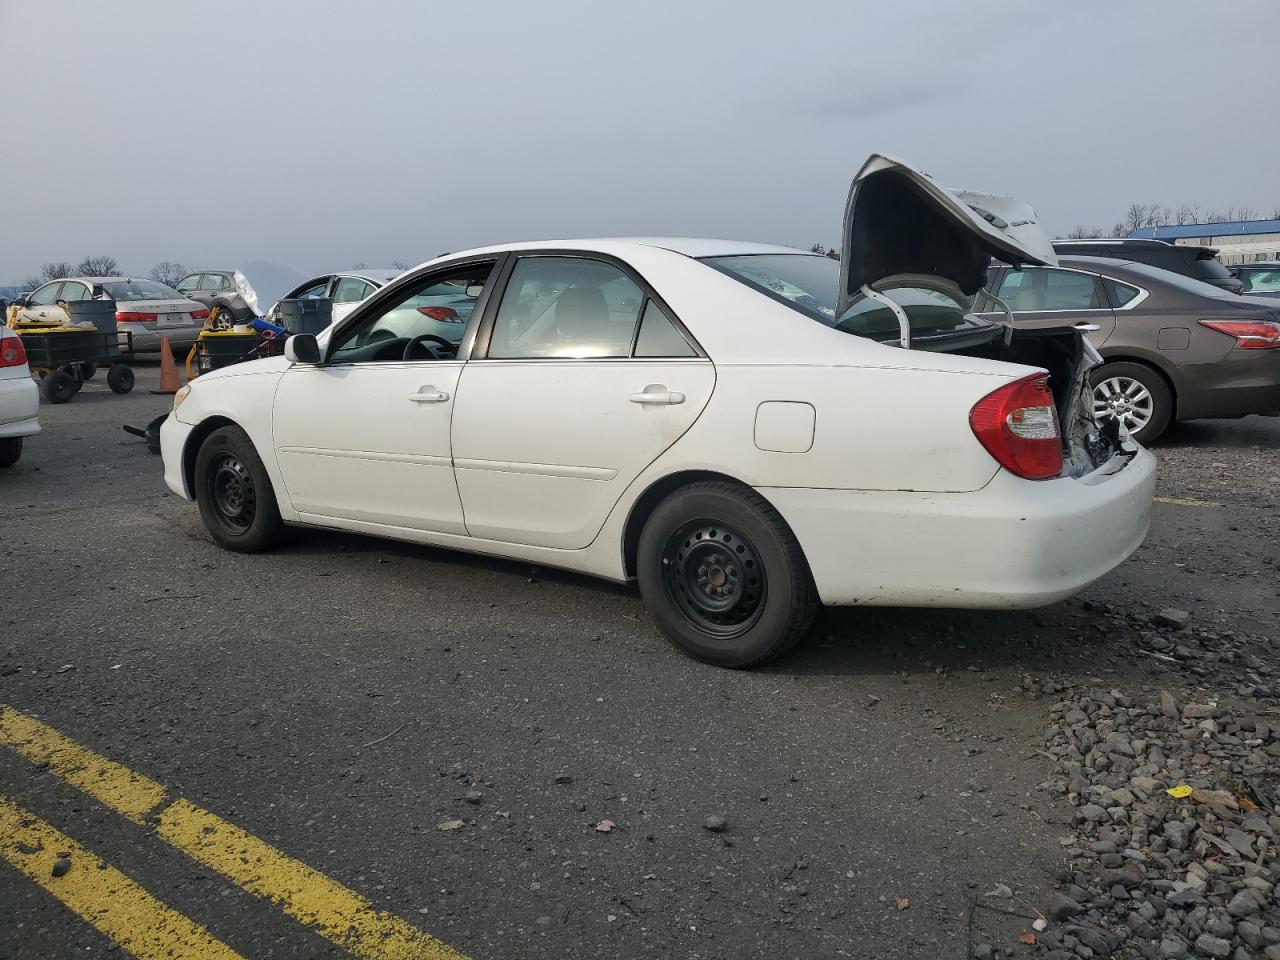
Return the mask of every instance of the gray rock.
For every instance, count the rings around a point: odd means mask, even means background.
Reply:
[[[1226,905],[1227,912],[1233,917],[1244,918],[1259,912],[1261,905],[1255,892],[1251,889],[1245,888],[1236,893]]]
[[[567,774],[559,774],[554,777],[554,783],[560,785],[573,784],[573,777]]]
[[[1052,920],[1061,922],[1083,913],[1085,908],[1078,902],[1061,894],[1055,894],[1050,897],[1045,911],[1047,916]]]
[[[463,798],[467,803],[474,804],[479,804],[483,798],[483,792],[474,789],[464,792]]]
[[[1191,619],[1191,613],[1175,608],[1165,608],[1154,617],[1154,621],[1157,625],[1174,629],[1181,629],[1186,627]]]
[[[705,817],[702,824],[705,830],[716,833],[724,832],[727,828],[727,819],[722,815],[715,814]]]
[[[1193,829],[1192,825],[1172,819],[1164,824],[1163,833],[1169,843],[1170,847],[1176,850],[1184,849],[1187,845]]]
[[[51,875],[56,878],[64,876],[71,869],[71,862],[67,857],[63,856],[58,858],[51,867]]]
[[[1196,953],[1203,957],[1218,958],[1229,958],[1231,951],[1230,941],[1205,933],[1196,938],[1195,945]]]
[[[1168,691],[1162,690],[1160,693],[1160,711],[1162,715],[1168,718],[1176,720],[1180,717],[1180,708],[1178,702]]]
[[[1183,960],[1188,956],[1186,942],[1175,936],[1166,934],[1160,945],[1160,951],[1159,956],[1164,960]]]
[[[1106,822],[1109,818],[1106,810],[1102,807],[1096,804],[1089,803],[1081,807],[1079,811],[1079,816],[1085,820],[1096,823]]]
[[[1254,949],[1261,949],[1265,944],[1261,929],[1256,923],[1248,920],[1242,920],[1236,925],[1235,932],[1243,943]]]

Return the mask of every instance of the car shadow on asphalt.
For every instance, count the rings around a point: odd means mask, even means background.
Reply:
[[[1225,420],[1203,420],[1174,422],[1150,449],[1158,456],[1162,449],[1206,448],[1211,447],[1247,449],[1256,446],[1272,447],[1275,442],[1276,417],[1250,416],[1241,419]]]

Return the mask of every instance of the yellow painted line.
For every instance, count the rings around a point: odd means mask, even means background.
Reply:
[[[108,865],[66,835],[0,796],[0,856],[55,897],[66,907],[140,960],[173,960],[178,957],[193,960],[244,960],[241,956],[191,920],[161,902],[121,872]],[[72,867],[62,877],[53,877],[52,870],[61,853],[66,853]]]
[[[212,813],[180,798],[164,806],[167,791],[160,785],[75,743],[41,722],[8,707],[0,706],[0,743],[36,764],[46,764],[52,773],[135,822],[155,824],[156,836],[253,894],[268,899],[292,917],[335,944],[365,960],[467,960],[464,955],[393,914],[378,910],[364,897]]]
[[[88,794],[135,823],[142,824],[148,814],[164,801],[166,792],[160,784],[87,750],[41,722],[3,705],[0,709],[0,743],[37,765],[47,765],[50,771],[66,782]]]
[[[1192,499],[1186,499],[1162,497],[1153,497],[1154,502],[1168,505],[1198,507],[1220,507],[1221,503]]]
[[[242,888],[275,902],[288,914],[354,955],[372,960],[465,960],[458,952],[392,914],[376,910],[366,899],[303,863],[284,854],[240,828],[184,800],[177,800],[160,813],[156,834],[197,861],[227,877]]]

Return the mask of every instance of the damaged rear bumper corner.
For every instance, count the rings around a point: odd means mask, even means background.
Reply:
[[[1155,458],[1143,448],[1120,466],[1113,462],[1083,477],[1034,482],[1022,480],[1002,470],[983,490],[965,493],[768,488],[760,490],[787,520],[804,550],[822,602],[829,605],[877,605],[996,609],[1033,608],[1072,596],[1122,563],[1142,542],[1148,530],[1155,479]]]

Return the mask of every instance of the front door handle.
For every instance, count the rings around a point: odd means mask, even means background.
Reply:
[[[409,395],[409,399],[413,402],[422,403],[439,403],[448,401],[450,397],[449,393],[445,391],[438,391],[429,386],[420,388],[419,392]]]
[[[629,398],[630,402],[646,405],[671,405],[683,403],[687,397],[682,393],[669,390],[665,385],[657,384],[651,384],[644,387],[642,391],[630,394]]]
[[[1075,330],[1082,332],[1096,332],[1101,329],[1100,325],[1095,323],[1081,321],[1072,325]]]

